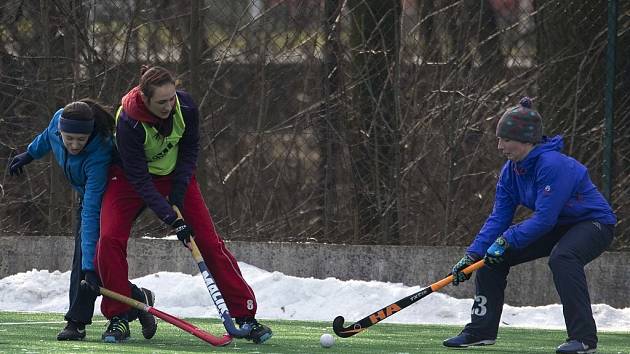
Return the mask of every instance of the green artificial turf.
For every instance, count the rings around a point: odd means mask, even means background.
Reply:
[[[56,340],[56,334],[65,324],[61,314],[0,312],[0,353],[199,353],[206,352],[229,353],[451,353],[554,353],[556,346],[563,342],[566,335],[564,331],[541,330],[510,328],[501,328],[497,345],[464,349],[449,349],[442,346],[442,340],[458,333],[461,328],[451,326],[379,324],[351,338],[336,338],[335,345],[328,349],[319,346],[319,337],[324,333],[332,333],[331,322],[295,321],[262,321],[273,329],[274,337],[262,346],[238,338],[226,347],[213,347],[194,336],[160,320],[156,336],[150,340],[142,339],[139,323],[135,321],[130,324],[132,337],[124,343],[113,344],[101,342],[100,336],[106,325],[102,317],[95,317],[95,323],[87,327],[88,335],[84,341],[60,342]],[[598,353],[630,354],[630,332],[605,332],[599,334],[600,342]],[[216,335],[224,333],[223,325],[217,320],[201,319],[189,319],[188,321],[205,330]]]

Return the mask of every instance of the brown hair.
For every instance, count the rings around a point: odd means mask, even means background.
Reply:
[[[63,110],[63,117],[67,119],[76,120],[93,120],[94,116],[93,112],[89,105],[83,102],[77,101],[66,104]]]
[[[110,111],[109,107],[104,106],[95,100],[91,98],[84,98],[70,104],[78,103],[88,107],[93,114],[94,121],[94,131],[106,137],[112,136],[114,131],[115,125],[115,120],[113,116]],[[68,118],[66,115],[66,108],[64,108],[64,117]]]
[[[141,76],[139,82],[139,87],[142,93],[150,100],[154,92],[156,87],[162,86],[169,83],[175,85],[175,80],[172,74],[166,69],[162,67],[158,66],[150,67],[143,65],[141,68]]]

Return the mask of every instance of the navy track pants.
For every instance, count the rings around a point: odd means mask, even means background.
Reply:
[[[601,254],[613,242],[614,226],[591,221],[586,221],[571,225],[558,225],[550,232],[523,249],[507,249],[504,262],[498,265],[488,265],[478,270],[475,277],[476,293],[471,313],[471,321],[462,331],[486,339],[496,339],[504,302],[504,294],[510,267],[544,257],[549,256],[548,264],[553,275],[554,283],[562,304],[568,338],[578,340],[590,346],[597,346],[596,325],[592,314],[590,298],[584,270],[584,266]]]

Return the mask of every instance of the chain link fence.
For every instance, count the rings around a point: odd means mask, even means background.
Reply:
[[[543,117],[545,135],[564,135],[565,151],[588,166],[594,182],[601,187],[605,152],[605,87],[615,85],[611,201],[619,219],[614,249],[630,249],[630,91],[627,77],[630,73],[630,4],[620,0],[618,15],[616,77],[606,82],[608,15],[607,0],[433,0],[263,0],[101,1],[53,0],[29,1],[7,0],[0,7],[0,163],[4,166],[46,126],[53,112],[70,101],[88,96],[116,108],[123,94],[137,83],[141,64],[165,66],[176,73],[179,87],[192,93],[201,109],[202,148],[197,176],[220,234],[233,240],[422,245],[468,245],[491,210],[496,180],[504,158],[499,155],[493,130],[502,112],[528,94]],[[30,164],[23,178],[9,178],[6,168],[0,180],[0,230],[6,234],[70,234],[75,200],[58,166],[50,158]],[[168,230],[147,210],[134,227],[134,235],[163,236]],[[518,218],[526,218],[529,212],[520,209]]]

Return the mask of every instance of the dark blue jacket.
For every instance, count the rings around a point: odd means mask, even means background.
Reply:
[[[113,145],[112,138],[105,138],[99,134],[93,134],[84,148],[78,155],[69,154],[63,144],[58,127],[59,119],[64,110],[60,109],[54,115],[48,127],[31,142],[28,147],[28,153],[35,159],[39,159],[52,152],[58,164],[62,168],[67,179],[73,187],[82,197],[81,232],[82,270],[94,270],[93,261],[95,253],[96,244],[99,238],[101,201],[107,182],[108,170],[111,160]]]
[[[510,247],[518,249],[524,248],[540,237],[552,230],[556,224],[565,225],[590,220],[606,224],[616,224],[616,217],[608,203],[591,181],[586,167],[576,160],[560,152],[563,146],[562,137],[558,136],[551,138],[545,137],[523,160],[516,162],[508,160],[503,167],[496,188],[495,203],[491,214],[466,252],[482,256],[490,246],[501,234],[505,237]],[[520,223],[511,225],[518,204],[522,205],[533,211],[532,216]]]

